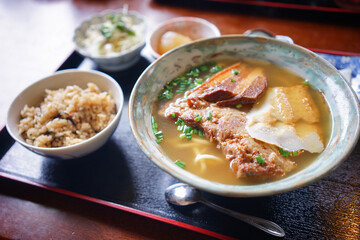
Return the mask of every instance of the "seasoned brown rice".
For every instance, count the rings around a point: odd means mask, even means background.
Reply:
[[[88,83],[87,88],[82,90],[78,85],[69,86],[55,90],[45,90],[46,95],[43,102],[41,102],[39,107],[28,107],[27,104],[21,112],[21,119],[18,128],[21,135],[28,144],[41,147],[58,147],[72,145],[80,142],[93,136],[105,128],[109,124],[116,114],[116,105],[110,93],[106,92],[100,92],[98,86],[93,83]]]

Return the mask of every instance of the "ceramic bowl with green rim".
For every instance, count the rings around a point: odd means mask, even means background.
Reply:
[[[358,141],[359,135],[359,102],[353,90],[334,67],[316,54],[306,49],[296,45],[265,37],[255,37],[239,35],[231,35],[196,41],[173,50],[163,55],[149,66],[139,78],[131,94],[129,105],[129,117],[132,131],[142,151],[161,169],[181,181],[191,185],[201,190],[224,196],[239,197],[265,196],[290,191],[309,184],[319,179],[334,170],[347,158]],[[291,71],[307,80],[312,87],[322,92],[329,107],[332,126],[329,140],[325,148],[313,162],[303,169],[287,177],[268,183],[253,185],[230,185],[213,182],[199,177],[175,165],[162,148],[161,144],[157,144],[153,134],[151,122],[152,110],[157,101],[158,94],[165,84],[190,68],[204,63],[210,60],[214,61],[225,58],[244,58],[265,61]]]

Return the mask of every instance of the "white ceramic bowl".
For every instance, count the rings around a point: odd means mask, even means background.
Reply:
[[[96,71],[85,71],[73,69],[67,70],[59,71],[32,84],[25,89],[14,99],[9,108],[6,121],[6,127],[10,135],[19,143],[28,149],[34,152],[45,156],[63,159],[70,159],[84,156],[100,148],[108,140],[115,130],[119,122],[123,107],[123,93],[118,83],[111,77],[106,74]],[[37,147],[26,143],[19,133],[17,126],[20,121],[20,113],[26,104],[29,106],[38,106],[44,97],[45,89],[50,89],[55,90],[60,88],[64,88],[69,85],[77,85],[84,89],[90,81],[95,84],[103,91],[111,92],[115,102],[117,110],[117,112],[113,120],[103,130],[92,137],[79,143],[73,145],[62,147],[53,148]]]
[[[143,16],[138,13],[134,11],[128,11],[118,10],[116,11],[107,11],[93,17],[81,23],[81,25],[75,30],[75,34],[73,38],[73,43],[74,41],[76,51],[85,57],[92,59],[100,68],[109,71],[120,71],[128,68],[135,64],[140,58],[140,54],[145,45],[146,39],[146,35],[147,29],[145,20]],[[143,24],[143,28],[141,36],[141,41],[130,48],[113,54],[110,56],[100,56],[96,54],[90,52],[83,46],[83,41],[86,37],[86,31],[91,25],[105,22],[109,17],[109,16],[115,14],[122,16],[127,16],[131,18],[136,24]]]
[[[149,46],[151,54],[154,58],[158,58],[160,55],[158,52],[158,45],[159,41],[163,34],[169,31],[173,31],[189,37],[193,40],[197,40],[207,38],[216,37],[221,35],[219,29],[215,25],[204,19],[199,18],[195,17],[176,17],[178,18],[173,18],[162,23],[156,27],[151,33],[147,39],[147,45]]]
[[[337,167],[347,158],[358,141],[359,135],[359,102],[354,92],[338,71],[329,63],[314,53],[299,46],[268,38],[234,35],[196,41],[175,49],[163,55],[149,66],[139,78],[132,91],[129,103],[129,118],[132,131],[141,149],[158,167],[181,181],[189,184],[199,189],[221,195],[235,197],[246,197],[270,195],[292,190],[311,183],[329,173]],[[152,133],[151,119],[153,107],[156,103],[158,94],[165,84],[187,70],[192,66],[196,66],[206,62],[228,57],[235,58],[248,58],[267,61],[296,73],[308,81],[310,85],[323,92],[331,112],[332,126],[330,138],[324,151],[309,166],[290,176],[273,182],[245,186],[221,184],[201,178],[177,166],[166,154],[161,145],[157,144]]]

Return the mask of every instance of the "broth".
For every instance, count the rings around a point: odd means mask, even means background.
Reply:
[[[164,139],[160,144],[170,159],[174,161],[179,160],[186,164],[186,170],[202,178],[219,183],[234,185],[246,185],[263,183],[265,181],[254,178],[244,178],[238,179],[229,167],[230,163],[225,157],[221,150],[216,147],[216,143],[211,142],[204,137],[193,135],[191,140],[179,139],[179,132],[174,122],[166,118],[160,114],[160,109],[164,106],[164,101],[160,101],[155,106],[153,110],[153,115],[157,123],[159,128],[163,133]],[[264,62],[242,59],[241,61],[249,65],[263,68],[267,79],[268,87],[289,87],[302,84],[305,80],[299,76],[283,68]],[[329,109],[325,100],[320,92],[310,88],[312,96],[320,112],[320,128],[324,145],[325,147],[331,134],[331,121]],[[300,171],[313,162],[320,153],[315,153],[303,152],[303,153],[291,158],[298,165],[296,169],[286,175],[285,177]],[[209,154],[217,157],[219,159],[194,162],[198,154]],[[226,67],[236,62],[232,59],[217,62],[217,64]],[[173,100],[183,96],[184,93],[174,95]],[[251,108],[244,108],[240,110],[246,112]]]

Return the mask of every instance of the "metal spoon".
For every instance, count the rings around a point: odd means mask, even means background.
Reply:
[[[230,210],[215,204],[211,202],[204,198],[198,190],[186,184],[182,183],[178,183],[170,186],[166,189],[165,193],[165,197],[168,202],[175,205],[184,206],[200,202],[223,213],[227,214],[242,221],[247,223],[272,235],[279,237],[284,237],[285,233],[283,229],[279,226],[273,222],[260,218],[244,214]]]

